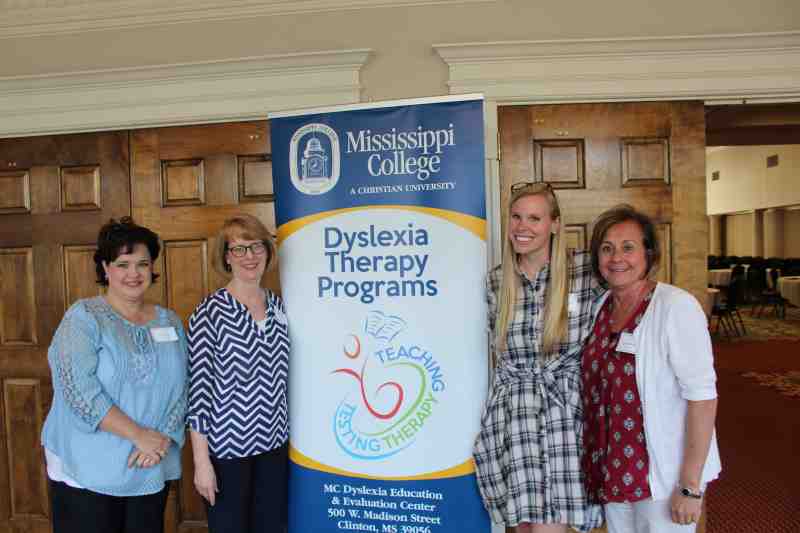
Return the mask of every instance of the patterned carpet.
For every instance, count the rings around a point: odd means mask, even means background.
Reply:
[[[763,386],[772,387],[785,396],[800,398],[800,371],[790,371],[786,372],[765,373],[751,372],[741,374],[745,377],[751,378]]]
[[[773,312],[769,309],[765,310],[760,318],[752,316],[750,307],[746,306],[739,309],[739,314],[745,327],[745,335],[728,337],[722,330],[714,336],[716,340],[727,342],[760,341],[773,340],[800,340],[800,307],[786,307],[786,317],[782,319],[776,318]],[[712,330],[716,328],[716,318],[712,324]]]
[[[709,486],[704,516],[698,533],[800,533],[800,457],[796,450],[800,437],[800,380],[800,308],[787,308],[786,319],[779,319],[766,311],[761,318],[751,317],[749,307],[740,311],[746,330],[746,336],[729,338],[721,335],[714,339],[715,364],[718,376],[718,392],[720,400],[717,419],[717,434],[723,467],[721,477]]]
[[[717,432],[723,467],[721,478],[711,484],[708,491],[706,533],[800,533],[800,491],[796,488],[800,473],[800,462],[796,450],[800,437],[800,401],[782,393],[774,378],[766,387],[749,375],[792,376],[800,375],[800,336],[787,330],[785,324],[755,324],[753,337],[735,342],[715,341],[715,359],[718,375],[718,391],[720,399],[717,421]],[[780,338],[767,338],[780,330]],[[784,340],[787,334],[793,340]]]

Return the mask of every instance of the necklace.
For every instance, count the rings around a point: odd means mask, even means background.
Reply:
[[[631,314],[635,311],[648,293],[650,288],[650,282],[645,282],[632,299],[624,305],[617,307],[617,303],[614,299],[612,294],[612,303],[611,316],[609,320],[612,325],[618,324],[622,325],[626,323]]]

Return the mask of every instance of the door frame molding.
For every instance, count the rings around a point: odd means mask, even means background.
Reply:
[[[370,49],[339,50],[244,57],[210,61],[57,73],[43,75],[0,77],[0,138],[98,131],[263,119],[271,111],[354,103],[359,102],[361,94],[360,71],[371,53]]]
[[[497,108],[502,105],[673,100],[702,100],[709,104],[731,104],[800,101],[800,31],[766,33],[649,37],[631,37],[604,39],[582,39],[436,44],[432,46],[448,66],[450,94],[483,93],[485,97],[485,127],[490,264],[498,264],[500,256],[499,158]]]

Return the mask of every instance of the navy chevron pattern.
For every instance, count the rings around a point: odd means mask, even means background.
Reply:
[[[266,327],[262,330],[250,315],[246,307],[223,288],[210,295],[196,308],[189,321],[188,335],[189,351],[189,401],[188,424],[194,430],[206,436],[210,452],[217,458],[235,458],[248,457],[280,447],[288,440],[287,384],[289,341],[285,310],[281,298],[265,289],[267,309]]]

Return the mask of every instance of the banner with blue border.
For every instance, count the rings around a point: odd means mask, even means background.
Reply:
[[[479,94],[347,106],[270,115],[272,154],[282,293],[287,306],[292,346],[290,361],[290,532],[370,531],[388,533],[488,532],[490,527],[477,490],[471,453],[487,388],[486,314],[484,288],[486,249],[483,101]]]

